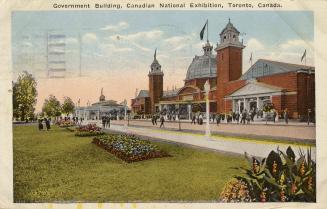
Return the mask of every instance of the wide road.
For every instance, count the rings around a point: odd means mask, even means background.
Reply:
[[[209,137],[209,138],[200,133],[194,133],[182,132],[164,129],[160,129],[145,127],[127,126],[115,124],[111,124],[110,130],[128,133],[143,136],[150,138],[155,139],[191,146],[223,152],[233,153],[238,154],[243,154],[246,152],[252,155],[260,157],[267,157],[267,156],[271,150],[276,150],[278,146],[280,150],[285,151],[290,145],[298,156],[298,150],[301,149],[305,151],[311,147],[312,153],[313,158],[315,159],[316,151],[315,145],[297,144],[290,144],[286,142],[280,142],[266,141],[251,139],[247,139],[228,137],[213,136]],[[97,125],[101,126],[100,120]]]

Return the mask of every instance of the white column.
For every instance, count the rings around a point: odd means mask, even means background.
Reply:
[[[191,120],[191,111],[192,113],[191,108],[191,104],[189,104],[187,105],[188,115],[188,120]]]
[[[209,92],[206,92],[206,135],[208,138],[211,134],[210,131],[210,127],[209,120],[210,112],[209,107],[210,109],[209,96]]]
[[[245,98],[243,98],[243,111],[248,108],[246,106]]]

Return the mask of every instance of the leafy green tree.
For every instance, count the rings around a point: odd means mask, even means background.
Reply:
[[[62,110],[60,102],[57,99],[54,95],[50,95],[48,99],[45,99],[42,109],[42,111],[46,116],[51,117],[56,117],[61,115]]]
[[[18,77],[17,82],[13,82],[13,117],[21,120],[24,121],[24,120],[33,118],[34,116],[35,107],[37,99],[36,100],[37,94],[37,88],[36,90],[37,83],[35,79],[32,75],[25,71]]]
[[[69,114],[74,112],[75,107],[74,103],[70,97],[64,97],[64,101],[62,105],[62,112],[68,116]]]

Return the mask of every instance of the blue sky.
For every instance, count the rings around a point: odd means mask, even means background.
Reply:
[[[189,65],[195,55],[202,55],[202,46],[204,42],[199,40],[199,33],[206,20],[209,19],[209,40],[215,46],[219,39],[219,34],[227,23],[229,17],[234,25],[242,34],[241,38],[246,46],[243,52],[243,72],[250,67],[249,58],[252,52],[254,61],[263,58],[300,64],[300,59],[305,49],[307,50],[307,64],[314,65],[313,52],[314,32],[313,13],[308,11],[179,11],[131,11],[123,10],[119,11],[57,11],[29,12],[21,11],[13,12],[12,19],[13,66],[16,73],[24,70],[28,70],[41,79],[45,77],[46,49],[46,33],[61,33],[66,35],[66,59],[67,76],[76,76],[79,69],[79,36],[82,41],[82,76],[97,78],[100,84],[108,82],[108,78],[112,79],[137,80],[126,84],[130,86],[130,92],[125,92],[131,97],[136,88],[147,88],[147,74],[153,58],[154,49],[158,48],[157,56],[165,75],[164,86],[169,88],[173,85],[182,86]]]

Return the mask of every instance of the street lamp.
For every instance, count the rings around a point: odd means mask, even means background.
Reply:
[[[180,114],[180,104],[178,104],[178,121],[179,127],[179,131],[181,131],[181,127]]]
[[[126,121],[127,117],[126,118],[127,114],[127,101],[128,100],[124,99],[124,118],[125,122],[124,125],[126,129],[127,125]]]
[[[211,133],[210,132],[209,115],[209,98],[210,84],[208,79],[204,85],[205,94],[206,102],[206,128],[205,135],[206,137],[210,137]]]

